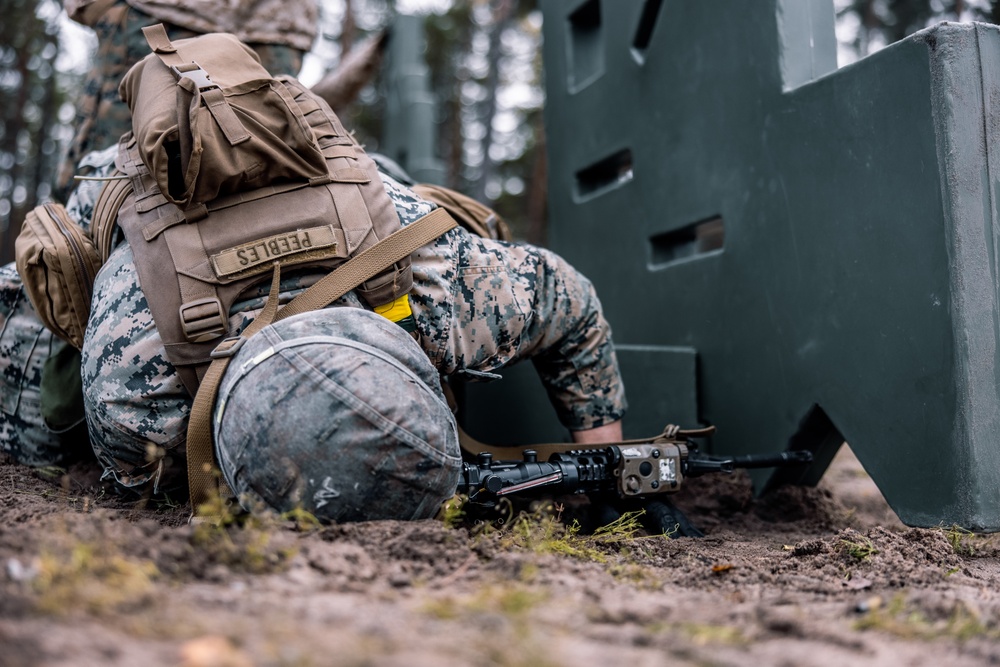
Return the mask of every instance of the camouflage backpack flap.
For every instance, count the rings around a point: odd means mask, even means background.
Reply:
[[[129,107],[139,154],[166,199],[186,210],[223,196],[285,181],[325,182],[329,180],[325,162],[305,119],[288,94],[261,65],[257,55],[233,35],[216,33],[170,42],[161,24],[142,29],[153,52],[130,69],[119,86],[119,94]]]
[[[118,222],[132,250],[143,290],[167,354],[192,396],[219,340],[229,334],[229,311],[240,295],[270,279],[274,264],[311,271],[318,278],[400,229],[399,219],[372,161],[356,143],[325,103],[293,78],[268,79],[265,86],[279,93],[310,133],[312,150],[322,157],[324,177],[276,178],[258,188],[259,180],[245,180],[241,190],[235,180],[227,181],[234,191],[222,191],[212,199],[179,205],[163,192],[164,185],[152,168],[160,168],[159,163],[146,164],[147,155],[137,134],[123,136],[115,164],[129,178],[131,189],[118,211]],[[356,289],[372,307],[385,305],[407,293],[413,283],[408,257],[387,266]],[[223,49],[236,60],[246,55],[244,46],[236,41],[208,35],[178,42],[180,51],[203,39],[214,48]],[[141,69],[133,69],[126,78],[130,87],[139,87],[148,59]],[[139,114],[133,121],[135,134],[146,126],[147,119]],[[227,54],[214,54],[215,61],[224,65]],[[191,97],[200,104],[208,104],[204,98]],[[199,178],[206,173],[204,157]],[[191,192],[202,192],[196,181]],[[240,116],[248,128],[252,123]]]

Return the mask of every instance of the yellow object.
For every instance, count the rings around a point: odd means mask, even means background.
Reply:
[[[394,322],[398,322],[404,318],[412,316],[412,312],[408,298],[408,294],[404,294],[392,302],[381,306],[375,307],[374,312]]]

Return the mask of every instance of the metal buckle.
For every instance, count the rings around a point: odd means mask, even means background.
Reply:
[[[216,359],[230,357],[236,354],[242,347],[249,338],[241,336],[234,336],[223,339],[210,354],[211,359]]]
[[[211,80],[209,74],[194,61],[189,64],[170,66],[177,79],[188,78],[195,84],[199,92],[220,87]]]
[[[182,304],[179,309],[179,315],[182,329],[185,336],[189,342],[194,343],[204,342],[225,336],[228,331],[228,319],[219,300],[214,297],[209,297]]]

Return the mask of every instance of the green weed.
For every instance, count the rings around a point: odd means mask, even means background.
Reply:
[[[154,579],[159,573],[151,561],[130,558],[121,553],[110,543],[77,542],[65,550],[43,551],[38,560],[38,574],[30,584],[38,595],[37,606],[41,611],[58,614],[79,611],[97,615],[113,612],[125,606],[138,604],[148,599],[152,592]]]
[[[281,514],[279,518],[283,521],[291,522],[296,531],[306,533],[320,529],[322,525],[319,519],[312,513],[300,507],[298,507]]]
[[[294,549],[283,545],[275,537],[282,534],[280,522],[283,518],[267,511],[245,512],[235,502],[216,493],[198,508],[197,517],[207,517],[197,522],[192,537],[192,543],[214,562],[252,573],[265,573],[280,570],[294,554]],[[292,520],[308,521],[304,515],[313,516],[306,512],[302,513],[292,510]]]
[[[451,528],[456,528],[460,526],[464,520],[466,514],[464,506],[468,499],[464,494],[457,494],[443,503],[438,513],[437,518],[443,522],[446,527]]]
[[[880,553],[870,538],[862,535],[858,535],[857,539],[841,539],[841,545],[849,556],[859,561],[869,561],[873,555]]]
[[[695,644],[703,646],[711,644],[725,644],[729,645],[746,643],[748,641],[740,629],[732,626],[705,624],[683,623],[678,626],[680,631],[689,636]]]
[[[918,609],[909,609],[904,596],[902,592],[894,597],[884,609],[875,609],[854,623],[855,629],[880,631],[903,639],[928,641],[942,638],[955,639],[961,642],[978,637],[984,637],[995,640],[1000,638],[1000,632],[985,625],[978,615],[965,604],[959,601],[947,617],[936,621],[929,620],[925,614]]]
[[[978,534],[957,525],[953,525],[948,528],[940,528],[957,555],[964,557],[974,557],[993,556],[997,555],[996,534],[988,535]]]

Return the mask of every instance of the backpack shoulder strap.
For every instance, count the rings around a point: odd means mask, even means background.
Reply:
[[[117,223],[118,212],[125,200],[133,191],[132,181],[122,173],[116,169],[100,192],[94,207],[91,225],[91,235],[101,257],[102,264],[106,262],[113,248],[114,233]]]

